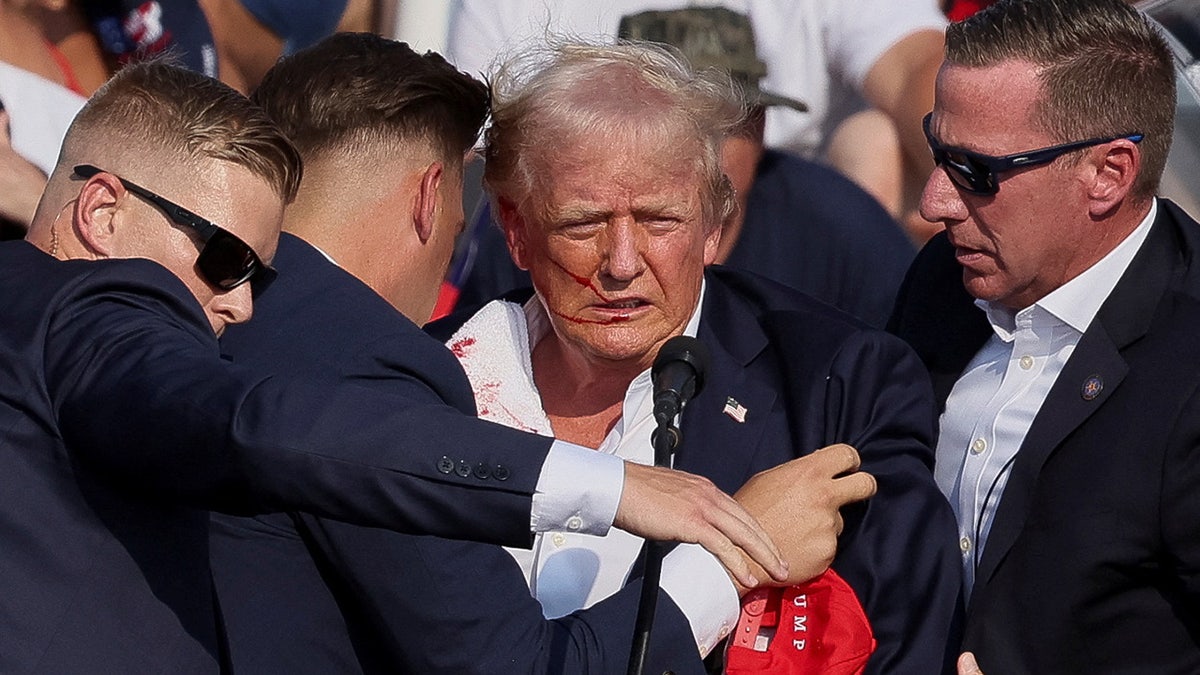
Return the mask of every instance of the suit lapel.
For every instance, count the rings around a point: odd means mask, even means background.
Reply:
[[[991,578],[1021,532],[1028,517],[1041,468],[1068,436],[1104,405],[1124,379],[1129,369],[1121,351],[1146,333],[1160,299],[1178,273],[1179,249],[1173,219],[1160,207],[1160,213],[1142,247],[1101,309],[1064,367],[1035,418],[1017,455],[976,574],[975,593]]]
[[[1038,475],[1046,461],[1067,435],[1076,429],[1108,399],[1125,377],[1129,367],[1103,328],[1094,322],[1082,339],[1057,379],[1035,418],[1017,455],[987,540],[976,576],[976,589],[989,579],[1023,528],[1032,502]],[[1102,388],[1095,398],[1088,400],[1083,394],[1084,386],[1094,388],[1096,382],[1102,383]]]
[[[707,477],[723,490],[734,493],[757,468],[750,465],[776,397],[776,392],[767,382],[747,376],[747,367],[769,344],[755,316],[733,298],[729,290],[711,275],[706,275],[707,280],[704,303],[698,337],[710,350],[711,362],[702,392],[688,405],[683,416],[681,428],[683,437],[675,457],[675,467]],[[729,397],[746,409],[745,422],[739,422],[725,411]]]

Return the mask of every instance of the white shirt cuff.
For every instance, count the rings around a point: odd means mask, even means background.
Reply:
[[[735,628],[740,612],[740,601],[736,590],[725,568],[713,555],[697,544],[681,544],[664,558],[659,587],[670,596],[688,620],[701,656],[704,657]]]
[[[563,531],[602,536],[606,534],[612,525],[623,489],[624,473],[624,461],[617,457],[563,441],[554,440],[541,471],[532,500],[531,532]]]

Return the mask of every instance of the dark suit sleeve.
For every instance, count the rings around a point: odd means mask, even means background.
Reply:
[[[379,672],[448,673],[612,673],[626,670],[640,588],[635,584],[587,609],[556,620],[545,620],[540,603],[532,597],[517,563],[502,548],[427,537],[406,536],[300,515],[302,536],[328,575],[336,577],[344,612],[371,624],[362,634],[371,636],[368,662],[378,661]],[[688,622],[666,593],[660,593],[647,672],[703,673],[703,669]]]
[[[318,379],[251,378],[221,359],[207,321],[178,281],[162,268],[144,261],[122,261],[123,265],[103,265],[58,299],[44,350],[47,390],[72,458],[136,490],[189,506],[241,513],[301,510],[361,524],[527,546],[532,492],[551,441],[465,417],[449,406],[431,403],[429,391],[418,382],[393,387],[389,396],[360,387]],[[507,480],[484,480],[441,470],[442,455],[507,467]]]
[[[932,396],[921,364],[902,342],[879,332],[859,332],[850,337],[834,359],[828,383],[826,405],[828,442],[846,442],[859,449],[863,469],[876,477],[879,493],[865,504],[845,510],[846,529],[840,542],[841,553],[833,566],[857,589],[879,645],[868,666],[867,673],[938,673],[946,666],[947,653],[954,651],[952,634],[962,576],[952,511],[932,480]]]

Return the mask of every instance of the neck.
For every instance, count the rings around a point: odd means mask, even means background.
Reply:
[[[552,332],[538,343],[531,357],[534,378],[546,413],[556,437],[585,447],[598,448],[622,415],[624,398],[629,384],[643,369],[639,366],[602,362],[570,351]]]

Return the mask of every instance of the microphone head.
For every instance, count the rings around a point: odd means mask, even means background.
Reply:
[[[694,379],[689,377],[690,391],[683,392],[685,401],[701,391],[710,359],[707,347],[696,338],[684,335],[680,335],[671,338],[661,347],[653,363],[651,371],[652,382],[657,383],[664,372],[668,370],[677,370],[678,366],[672,367],[672,364],[686,364],[694,374]]]

